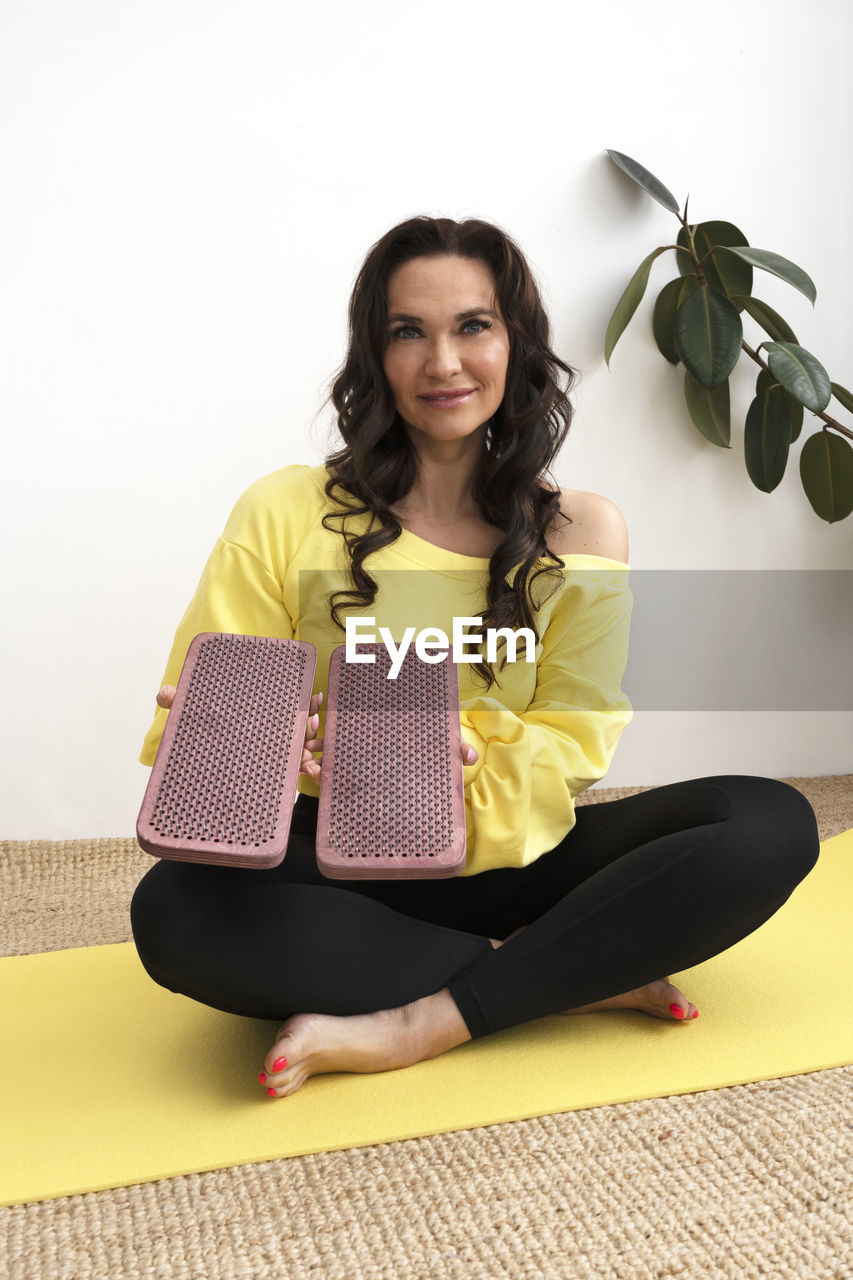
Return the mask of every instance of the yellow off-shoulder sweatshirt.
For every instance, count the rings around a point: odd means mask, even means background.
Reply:
[[[462,738],[477,749],[479,759],[464,768],[467,844],[465,876],[492,869],[525,866],[558,844],[575,824],[574,797],[606,774],[623,730],[633,717],[631,703],[620,687],[627,660],[632,597],[628,564],[594,555],[570,554],[560,557],[566,570],[556,592],[545,574],[533,586],[537,601],[553,590],[538,610],[535,663],[526,663],[524,644],[498,675],[487,696],[471,665],[459,664]],[[349,588],[348,559],[337,519],[324,529],[321,516],[339,509],[325,497],[325,466],[290,465],[257,481],[239,498],[208,560],[193,597],[177,629],[162,681],[176,685],[191,639],[206,631],[300,639],[317,647],[315,691],[326,690],[331,652],[346,639],[329,615],[328,593]],[[486,607],[488,560],[442,549],[404,530],[394,543],[367,557],[364,567],[378,584],[377,597],[370,608],[346,608],[342,613],[376,620],[360,624],[362,636],[385,625],[398,643],[407,627],[440,628],[451,638],[454,617],[481,617]],[[154,762],[168,712],[158,708],[139,757],[146,766]],[[347,529],[360,534],[369,527],[370,516],[347,517]],[[318,796],[317,783],[300,773],[299,791]],[[318,735],[324,731],[324,700]]]

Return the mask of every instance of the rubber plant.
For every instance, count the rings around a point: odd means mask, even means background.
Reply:
[[[776,253],[752,247],[739,227],[727,221],[687,222],[687,200],[682,214],[675,198],[659,179],[628,155],[608,149],[609,159],[641,188],[676,216],[681,225],[675,244],[656,247],[639,266],[615,308],[605,335],[605,359],[609,368],[613,350],[644,296],[654,260],[669,250],[674,251],[679,274],[662,288],[654,305],[652,327],[657,348],[671,364],[684,366],[683,392],[690,418],[707,441],[731,449],[730,376],[743,353],[758,365],[754,396],[747,411],[744,427],[745,464],[751,481],[760,490],[771,493],[784,477],[790,445],[800,437],[806,409],[823,425],[802,444],[799,468],[803,490],[817,515],[831,524],[847,517],[853,508],[853,431],[826,412],[831,399],[853,414],[853,393],[832,380],[820,360],[800,345],[790,325],[771,306],[753,294],[753,268],[775,275],[815,302],[815,284],[802,268]],[[743,336],[744,313],[767,336],[753,346]]]

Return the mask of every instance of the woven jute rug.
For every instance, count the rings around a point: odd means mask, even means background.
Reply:
[[[751,1279],[853,1280],[853,1066],[729,1088],[628,1103],[345,1151],[322,1153],[0,1209],[0,1277],[4,1280],[173,1280],[285,1277],[289,1280],[517,1280],[538,1277],[578,1280]],[[128,903],[135,885],[152,863],[132,839],[0,843],[0,953],[8,955],[129,941]],[[816,809],[821,841],[853,826],[853,777],[784,779],[804,793]],[[45,1026],[44,1055],[32,1064],[48,1090],[63,1054]],[[579,803],[595,803],[637,793],[648,788],[598,789],[579,798]]]

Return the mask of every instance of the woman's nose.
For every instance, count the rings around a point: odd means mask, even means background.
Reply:
[[[444,378],[457,371],[461,368],[461,361],[455,344],[451,338],[436,338],[429,345],[425,367],[425,371],[435,377]]]

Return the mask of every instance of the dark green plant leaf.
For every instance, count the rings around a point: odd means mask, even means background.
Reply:
[[[684,395],[686,404],[692,420],[704,437],[714,444],[723,447],[730,447],[730,397],[728,380],[713,389],[708,389],[703,386],[685,368],[684,381]]]
[[[765,344],[769,366],[773,374],[792,395],[796,399],[814,412],[820,412],[825,409],[831,397],[831,382],[825,369],[813,355],[800,346],[786,342],[770,342]]]
[[[680,361],[675,345],[674,332],[675,315],[682,302],[698,288],[698,279],[694,276],[688,276],[683,278],[679,277],[665,285],[658,296],[653,313],[653,332],[658,348],[668,361],[677,365]]]
[[[740,354],[742,337],[742,324],[736,309],[727,298],[705,285],[700,287],[679,306],[675,319],[675,341],[676,349],[685,366],[702,386],[710,390],[727,380]]]
[[[800,475],[804,490],[815,512],[823,519],[831,523],[844,519],[853,511],[853,449],[847,441],[832,430],[825,429],[817,432],[805,442],[800,454]]]
[[[783,387],[769,370],[762,369],[758,376],[756,384],[756,395],[759,396],[765,392],[770,390],[782,400],[787,410],[790,423],[790,438],[791,444],[798,439],[802,428],[804,417],[804,406],[798,401]]]
[[[751,402],[746,416],[744,440],[745,460],[748,474],[754,485],[764,492],[772,492],[782,479],[786,467],[790,442],[790,421],[787,410],[780,396],[771,391],[766,391]]]
[[[816,297],[816,288],[812,280],[803,269],[787,259],[770,251],[747,247],[730,246],[723,249],[722,253],[735,255],[744,261],[771,273],[782,279],[800,291],[814,304]]]
[[[695,252],[702,262],[701,267],[709,286],[734,301],[734,295],[742,296],[751,294],[753,274],[752,269],[748,264],[721,251],[724,246],[748,246],[748,242],[742,231],[732,223],[724,221],[709,221],[696,225],[693,230]],[[680,273],[686,276],[695,273],[695,266],[686,253],[678,253],[677,257]],[[690,248],[687,230],[682,226],[675,243],[685,248]]]
[[[839,403],[850,412],[853,412],[853,394],[841,385],[833,382],[831,384],[832,394]]]
[[[768,304],[756,298],[740,296],[731,300],[758,322],[772,340],[797,343],[797,337],[785,320]]]
[[[605,360],[608,366],[614,348],[619,338],[634,314],[645,292],[652,264],[657,257],[670,246],[662,246],[650,253],[639,266],[616,306],[608,326],[605,338]]]
[[[608,149],[606,153],[613,163],[631,178],[656,200],[673,213],[679,214],[679,206],[675,198],[662,182],[636,161],[623,153]]]

